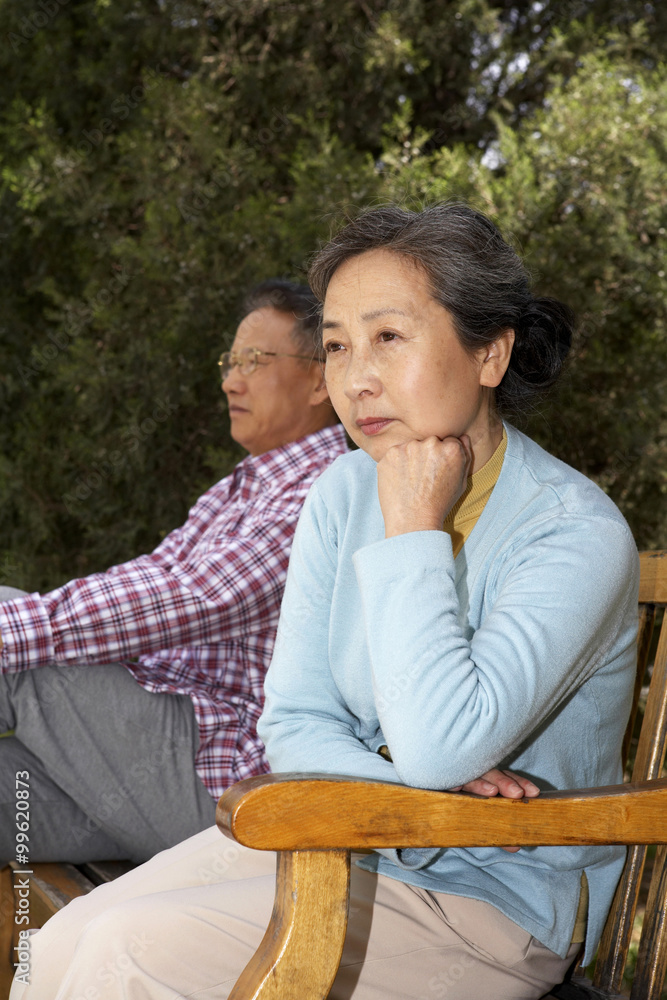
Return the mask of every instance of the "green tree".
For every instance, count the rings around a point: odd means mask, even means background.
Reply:
[[[239,451],[229,438],[214,360],[234,328],[242,289],[271,273],[303,278],[308,256],[342,210],[354,211],[379,199],[468,196],[494,213],[522,242],[543,286],[573,302],[594,332],[578,345],[568,390],[533,422],[549,445],[575,464],[597,477],[628,512],[642,545],[665,539],[654,495],[664,467],[654,386],[661,385],[660,364],[649,366],[650,343],[662,337],[661,292],[651,253],[660,253],[658,177],[662,151],[648,94],[663,94],[657,56],[666,31],[663,7],[616,0],[496,4],[483,0],[319,0],[301,5],[271,0],[115,0],[0,0],[1,171],[3,308],[0,351],[0,580],[41,589],[148,549],[183,517],[190,502],[239,458]],[[607,140],[615,113],[634,126]],[[622,338],[622,320],[632,328],[632,348]],[[598,206],[592,192],[596,184],[607,202]],[[575,448],[572,430],[588,427]],[[644,32],[626,17],[647,22]]]

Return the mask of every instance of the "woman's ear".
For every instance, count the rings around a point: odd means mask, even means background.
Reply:
[[[500,333],[497,338],[484,349],[480,370],[480,385],[494,388],[499,385],[507,369],[515,339],[515,330],[510,328]]]

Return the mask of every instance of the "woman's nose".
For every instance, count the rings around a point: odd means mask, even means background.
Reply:
[[[363,394],[376,395],[381,391],[381,382],[372,358],[369,353],[365,352],[363,354],[359,353],[352,357],[349,362],[345,373],[344,390],[348,398],[357,398]]]

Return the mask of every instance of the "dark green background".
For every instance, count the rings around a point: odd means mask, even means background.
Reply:
[[[526,3],[318,0],[311,3],[229,0],[211,3],[134,0],[0,0],[1,185],[0,458],[0,582],[39,590],[146,551],[183,519],[190,503],[241,455],[229,437],[215,361],[236,326],[242,289],[271,274],[303,278],[309,255],[345,211],[391,199],[415,207],[434,199],[464,197],[496,218],[526,256],[540,292],[565,298],[581,317],[571,367],[559,393],[532,415],[525,428],[556,454],[594,478],[622,507],[641,547],[667,545],[665,282],[667,75],[658,60],[667,36],[667,6],[623,0]]]

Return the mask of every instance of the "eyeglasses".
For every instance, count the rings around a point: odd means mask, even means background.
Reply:
[[[237,352],[226,351],[221,354],[217,363],[220,368],[221,381],[225,380],[233,368],[238,366],[241,374],[247,376],[252,374],[257,369],[260,357],[288,357],[311,361],[315,359],[311,356],[265,351],[251,347],[246,347]]]

